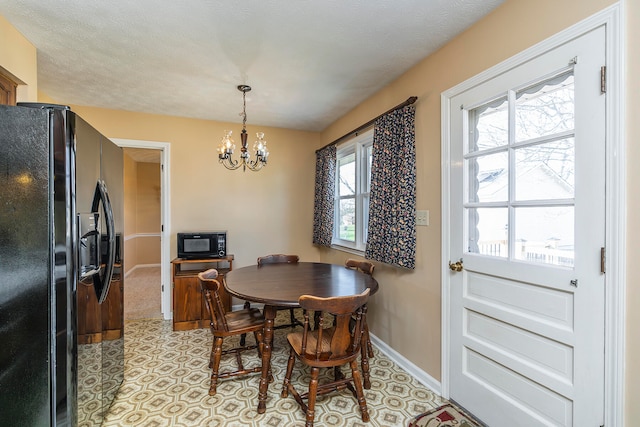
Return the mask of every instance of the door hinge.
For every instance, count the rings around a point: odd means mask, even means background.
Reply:
[[[601,89],[601,94],[605,94],[606,92],[606,66],[602,66],[601,69],[601,79],[600,86],[601,84],[600,91]]]
[[[606,271],[606,249],[605,247],[601,247],[600,256],[600,269],[601,273],[605,273]]]
[[[164,284],[162,284],[161,287],[161,291],[164,292]]]
[[[162,223],[161,228],[161,232],[164,232],[164,226]]]

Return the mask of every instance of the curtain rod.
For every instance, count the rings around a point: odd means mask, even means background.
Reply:
[[[350,136],[373,125],[376,120],[385,115],[399,109],[412,104],[416,102],[418,96],[412,96],[402,103],[379,115],[364,124],[342,136],[330,143],[317,150],[316,149],[316,153],[326,148],[336,144]]]

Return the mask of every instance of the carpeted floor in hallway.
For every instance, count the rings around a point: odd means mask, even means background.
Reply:
[[[161,306],[161,270],[159,266],[157,267],[141,267],[135,269],[125,277],[124,294],[124,317],[125,321],[139,319],[162,319]]]

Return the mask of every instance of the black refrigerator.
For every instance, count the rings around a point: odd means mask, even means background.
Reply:
[[[122,296],[122,269],[119,239],[123,231],[123,151],[67,107],[57,105],[28,103],[15,106],[0,106],[0,426],[99,426],[124,378],[124,338]]]

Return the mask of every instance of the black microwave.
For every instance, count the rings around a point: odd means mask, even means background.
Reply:
[[[227,246],[227,236],[226,231],[220,231],[216,232],[203,232],[181,233],[177,233],[177,254],[178,258],[187,259],[221,258],[226,256]]]

